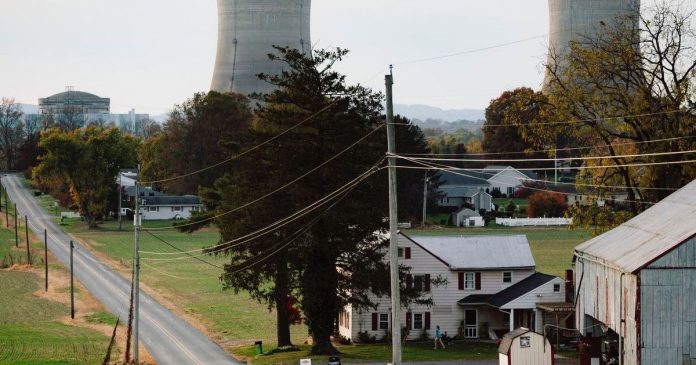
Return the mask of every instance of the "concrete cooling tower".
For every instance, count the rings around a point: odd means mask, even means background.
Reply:
[[[602,21],[610,27],[618,19],[633,15],[637,20],[640,10],[640,0],[549,0],[550,32],[550,50],[549,63],[553,54],[562,55],[569,53],[569,45],[572,40],[581,40],[583,36],[592,36],[600,30]],[[544,85],[548,85],[545,80]]]
[[[260,73],[271,74],[278,74],[283,70],[284,64],[278,61],[270,61],[267,55],[274,52],[273,45],[294,47],[305,52],[311,52],[310,26],[311,0],[218,0],[218,49],[211,89],[215,91],[224,92],[232,91],[248,95],[255,92],[266,93],[273,90],[273,86],[257,79],[256,75]]]

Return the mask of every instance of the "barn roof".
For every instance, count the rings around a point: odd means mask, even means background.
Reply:
[[[687,240],[696,234],[696,179],[684,187],[661,201],[634,218],[614,229],[581,244],[575,248],[576,252],[589,255],[605,261],[609,264],[627,272],[636,272]]]
[[[526,235],[492,236],[416,236],[410,237],[400,233],[405,237],[409,239],[449,266],[451,270],[474,269],[529,268],[536,267]]]

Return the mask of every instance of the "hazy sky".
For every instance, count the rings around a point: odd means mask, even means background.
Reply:
[[[15,97],[19,102],[37,104],[37,99],[63,91],[66,85],[74,85],[76,89],[111,98],[113,111],[121,112],[133,107],[139,112],[162,113],[199,91],[208,91],[212,75],[216,48],[216,0],[0,0],[0,96]],[[483,108],[504,90],[520,86],[540,87],[548,40],[544,37],[482,52],[428,62],[399,65],[399,63],[542,36],[548,32],[548,0],[314,0],[312,6],[312,42],[319,47],[338,46],[352,50],[340,68],[354,82],[360,82],[379,90],[383,89],[383,75],[390,62],[395,64],[395,102],[402,104],[427,104],[444,108]]]

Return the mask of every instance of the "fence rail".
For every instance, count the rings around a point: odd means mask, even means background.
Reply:
[[[570,225],[574,222],[572,218],[496,218],[496,224],[511,227],[538,226],[563,226]]]

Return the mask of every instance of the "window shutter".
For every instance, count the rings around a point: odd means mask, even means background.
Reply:
[[[375,331],[378,329],[378,314],[376,313],[372,313],[372,330]]]
[[[413,329],[412,328],[412,314],[411,312],[407,312],[406,315],[406,328],[409,330]]]
[[[481,272],[475,272],[475,289],[477,290],[481,290]]]
[[[426,330],[430,330],[430,312],[425,312],[425,316],[424,314],[425,320],[425,328]]]
[[[424,281],[425,281],[424,286],[424,288],[426,292],[430,292],[431,288],[430,287],[430,274],[425,274]]]
[[[411,248],[409,247],[405,247],[404,251],[405,255],[405,259],[411,259]]]
[[[412,275],[408,274],[406,277],[406,287],[407,289],[411,289],[412,287]]]
[[[463,272],[459,272],[458,275],[458,289],[460,290],[464,290],[464,274]]]

